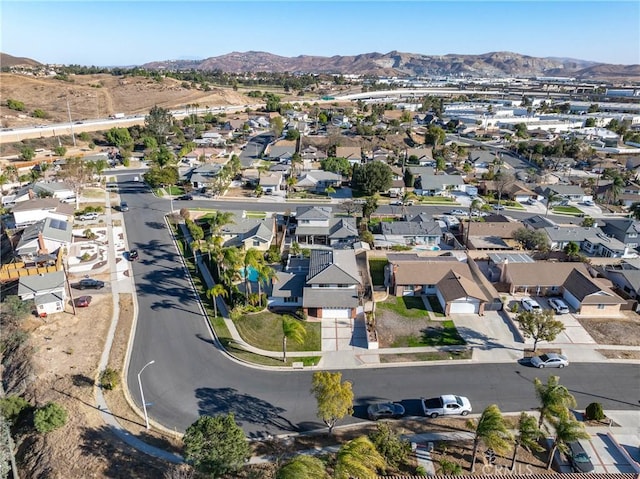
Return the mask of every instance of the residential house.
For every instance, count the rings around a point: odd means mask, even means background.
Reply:
[[[598,269],[612,284],[629,297],[636,299],[640,299],[640,259],[629,259],[624,260],[620,263],[604,265]]]
[[[421,174],[415,178],[414,187],[414,192],[419,195],[426,196],[448,196],[451,191],[464,191],[464,179],[458,175],[440,175],[436,174],[432,175],[425,174]]]
[[[46,198],[34,198],[30,200],[18,203],[12,208],[11,213],[13,214],[16,227],[23,227],[37,222],[43,220],[48,217],[55,219],[66,221],[72,221],[74,214],[74,206],[70,204],[61,202],[55,198],[48,197]]]
[[[494,218],[488,217],[483,221],[464,221],[459,225],[461,238],[466,241],[468,249],[485,250],[510,250],[518,248],[518,243],[514,240],[515,232],[522,227],[521,223],[513,221],[503,221],[504,217],[500,217]]]
[[[622,203],[622,205],[628,208],[634,203],[640,203],[640,185],[633,183],[629,184],[624,186],[622,192],[617,196],[617,200]]]
[[[24,276],[19,279],[18,290],[18,295],[21,300],[33,300],[35,304],[38,316],[44,316],[64,311],[65,303],[67,297],[66,292],[66,280],[64,271],[58,271],[45,274]]]
[[[625,301],[619,296],[606,284],[604,280],[593,278],[587,273],[574,269],[568,276],[563,284],[563,292],[562,296],[569,306],[575,309],[580,316],[597,317],[614,317],[619,315],[621,306]]]
[[[337,250],[333,249],[327,250],[319,250],[313,249],[310,255],[309,268],[303,293],[303,310],[307,315],[322,318],[355,318],[359,307],[362,284],[354,250],[350,249]]]
[[[314,146],[308,145],[303,148],[300,153],[302,158],[303,162],[319,162],[327,158],[326,152],[320,150]]]
[[[402,197],[405,192],[405,188],[404,175],[402,169],[396,166],[391,166],[392,178],[392,184],[388,191],[389,196],[393,198]]]
[[[488,301],[485,294],[477,283],[467,263],[453,256],[424,257],[413,254],[389,254],[385,275],[388,280],[389,291],[396,296],[435,296],[446,314],[467,313],[483,314],[485,305]]]
[[[519,181],[513,181],[515,182],[504,185],[502,192],[501,199],[506,201],[506,199],[519,202],[524,203],[532,199],[537,200],[539,195]],[[489,180],[479,182],[478,190],[483,195],[493,195],[497,198],[499,192],[498,190],[499,186],[497,182]]]
[[[336,146],[335,158],[344,158],[348,160],[352,164],[358,164],[362,163],[363,157],[362,151],[361,147],[346,147]]]
[[[331,120],[331,124],[334,126],[345,129],[348,129],[352,127],[352,124],[349,118],[345,115],[334,115]]]
[[[40,182],[33,184],[32,188],[35,194],[39,196],[50,196],[60,200],[64,200],[76,197],[73,187],[64,182]]]
[[[72,238],[72,227],[71,223],[63,220],[48,217],[43,220],[26,227],[23,232],[15,251],[24,263],[31,264],[39,261],[38,257],[52,255],[57,252],[60,248],[69,248]]]
[[[527,228],[532,230],[541,229],[549,227],[554,227],[558,225],[553,221],[544,216],[538,215],[534,215],[521,220],[522,224]]]
[[[576,270],[588,275],[587,267],[582,263],[558,262],[540,261],[532,263],[528,262],[522,262],[518,263],[506,261],[494,265],[500,270],[500,282],[506,284],[510,295],[520,293],[525,295],[538,296],[544,296],[561,295],[565,281],[574,270]]]
[[[302,245],[320,245],[338,247],[348,247],[358,240],[359,236],[354,218],[349,217],[345,218],[337,218],[333,217],[331,208],[320,206],[299,206],[296,211],[295,241]]]
[[[604,226],[601,227],[602,231],[608,236],[615,238],[623,243],[631,250],[637,249],[640,244],[638,236],[640,232],[640,222],[630,218],[608,218],[604,219]]]
[[[324,193],[328,187],[337,188],[341,187],[342,183],[342,175],[322,170],[312,170],[307,172],[303,172],[298,178],[298,180],[294,186],[294,190],[305,190],[317,193]]]
[[[438,250],[443,232],[442,228],[438,222],[419,215],[407,221],[380,222],[381,234],[374,236],[374,244],[376,248],[387,248],[395,246],[411,246],[417,249],[432,250]]]
[[[263,156],[263,159],[270,161],[287,162],[291,162],[294,153],[296,153],[296,141],[281,140],[276,143],[271,145],[267,147]]]
[[[276,277],[273,281],[271,293],[268,299],[269,308],[274,309],[289,308],[295,310],[303,305],[303,297],[306,280],[309,270],[309,258],[289,256],[287,263],[283,271],[276,272]]]
[[[638,256],[636,252],[629,252],[629,248],[623,243],[615,238],[607,236],[605,233],[599,232],[585,238],[585,239],[580,246],[582,250],[586,251],[589,255],[601,257],[618,258],[625,258],[636,257]]]
[[[414,164],[416,163],[421,166],[435,166],[435,161],[432,156],[432,148],[408,148],[405,152],[405,161],[409,164]]]
[[[283,180],[283,176],[281,172],[271,172],[268,174],[264,174],[260,175],[259,184],[261,187],[264,194],[269,195],[273,195],[284,196],[285,192],[284,184]]]
[[[475,169],[481,171],[486,171],[491,166],[500,162],[499,158],[497,158],[494,152],[490,151],[475,149],[469,152],[466,162],[471,165]]]
[[[218,176],[223,166],[219,164],[207,163],[190,168],[183,176],[193,187],[195,189],[213,187],[219,180]]]
[[[246,250],[253,248],[263,251],[267,251],[270,247],[275,237],[275,222],[273,218],[264,218],[260,219],[252,218],[236,218],[233,223],[225,224],[220,230],[220,235],[224,241],[224,247],[236,246]]]
[[[543,228],[544,231],[549,239],[549,245],[551,250],[562,250],[570,243],[574,243],[581,246],[586,239],[604,233],[597,227],[566,226],[558,225],[554,225],[556,226]]]
[[[592,195],[586,194],[584,190],[579,186],[573,185],[554,184],[556,185],[549,185],[542,190],[542,194],[546,199],[549,195],[549,192],[560,198],[563,198],[569,201],[580,202],[588,201],[593,199]]]

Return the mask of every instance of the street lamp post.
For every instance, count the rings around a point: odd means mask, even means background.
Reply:
[[[145,368],[156,362],[153,360],[144,365],[137,375],[140,390],[141,398],[144,414],[146,429],[149,430],[149,422],[147,413],[146,404],[143,391],[141,379],[141,375]]]

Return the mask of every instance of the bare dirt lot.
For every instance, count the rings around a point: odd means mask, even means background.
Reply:
[[[69,121],[69,111],[74,120],[105,118],[112,114],[122,112],[128,115],[146,113],[154,105],[172,109],[183,107],[188,104],[198,104],[202,109],[207,106],[240,105],[251,103],[249,98],[233,89],[213,88],[208,92],[193,88],[185,88],[180,81],[166,77],[160,82],[144,77],[120,77],[106,74],[92,75],[70,75],[70,82],[48,78],[38,78],[22,75],[3,73],[0,76],[3,97],[20,101],[25,104],[25,111],[21,112],[8,109],[5,101],[0,107],[0,115],[3,127],[20,127]],[[36,109],[41,109],[49,115],[47,119],[37,119],[29,116]]]
[[[629,346],[640,346],[640,318],[637,313],[627,312],[624,318],[593,318],[589,319],[585,318],[578,318],[580,323],[594,339],[597,343],[602,344]]]

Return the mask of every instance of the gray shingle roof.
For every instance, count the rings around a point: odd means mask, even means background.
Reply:
[[[305,287],[303,295],[303,307],[308,308],[354,308],[358,306],[358,299],[357,290],[353,289],[334,289],[328,290],[321,288],[315,288]]]
[[[318,206],[298,206],[296,210],[296,219],[315,220],[326,220],[332,217],[332,210],[330,207]]]
[[[18,296],[21,297],[27,295],[50,292],[58,290],[64,290],[65,284],[65,275],[63,271],[56,271],[49,274],[25,276],[20,278],[18,288]]]
[[[487,300],[485,296],[475,282],[472,281],[458,273],[451,270],[437,283],[437,287],[446,302],[452,301],[466,297],[470,297],[478,299],[485,303]]]
[[[308,284],[360,284],[359,275],[354,250],[312,250],[307,281]]]
[[[552,242],[563,242],[572,241],[578,243],[583,242],[587,237],[592,237],[598,234],[602,234],[601,228],[587,227],[570,227],[557,226],[553,227],[547,227],[543,228],[545,232]]]
[[[563,283],[564,289],[570,293],[583,304],[621,304],[625,302],[611,291],[606,291],[605,287],[589,276],[574,269]]]
[[[381,230],[383,235],[419,236],[440,236],[442,233],[442,229],[438,223],[434,221],[423,222],[405,221],[397,221],[393,222],[381,222]]]
[[[286,272],[278,272],[276,275],[277,279],[273,282],[272,297],[302,297],[305,283],[305,274]]]
[[[72,228],[71,223],[62,220],[51,218],[50,217],[26,227],[16,249],[20,249],[30,242],[37,239],[41,232],[44,238],[64,243],[70,243],[72,236]]]

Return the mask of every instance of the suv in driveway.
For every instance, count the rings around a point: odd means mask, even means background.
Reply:
[[[99,215],[96,213],[86,213],[77,217],[79,221],[97,220]]]
[[[569,309],[567,305],[563,300],[556,298],[552,298],[548,300],[549,305],[556,313],[557,314],[565,314],[569,313]]]
[[[540,312],[542,309],[538,302],[533,299],[529,297],[526,297],[521,299],[521,303],[524,310],[530,312]]]

